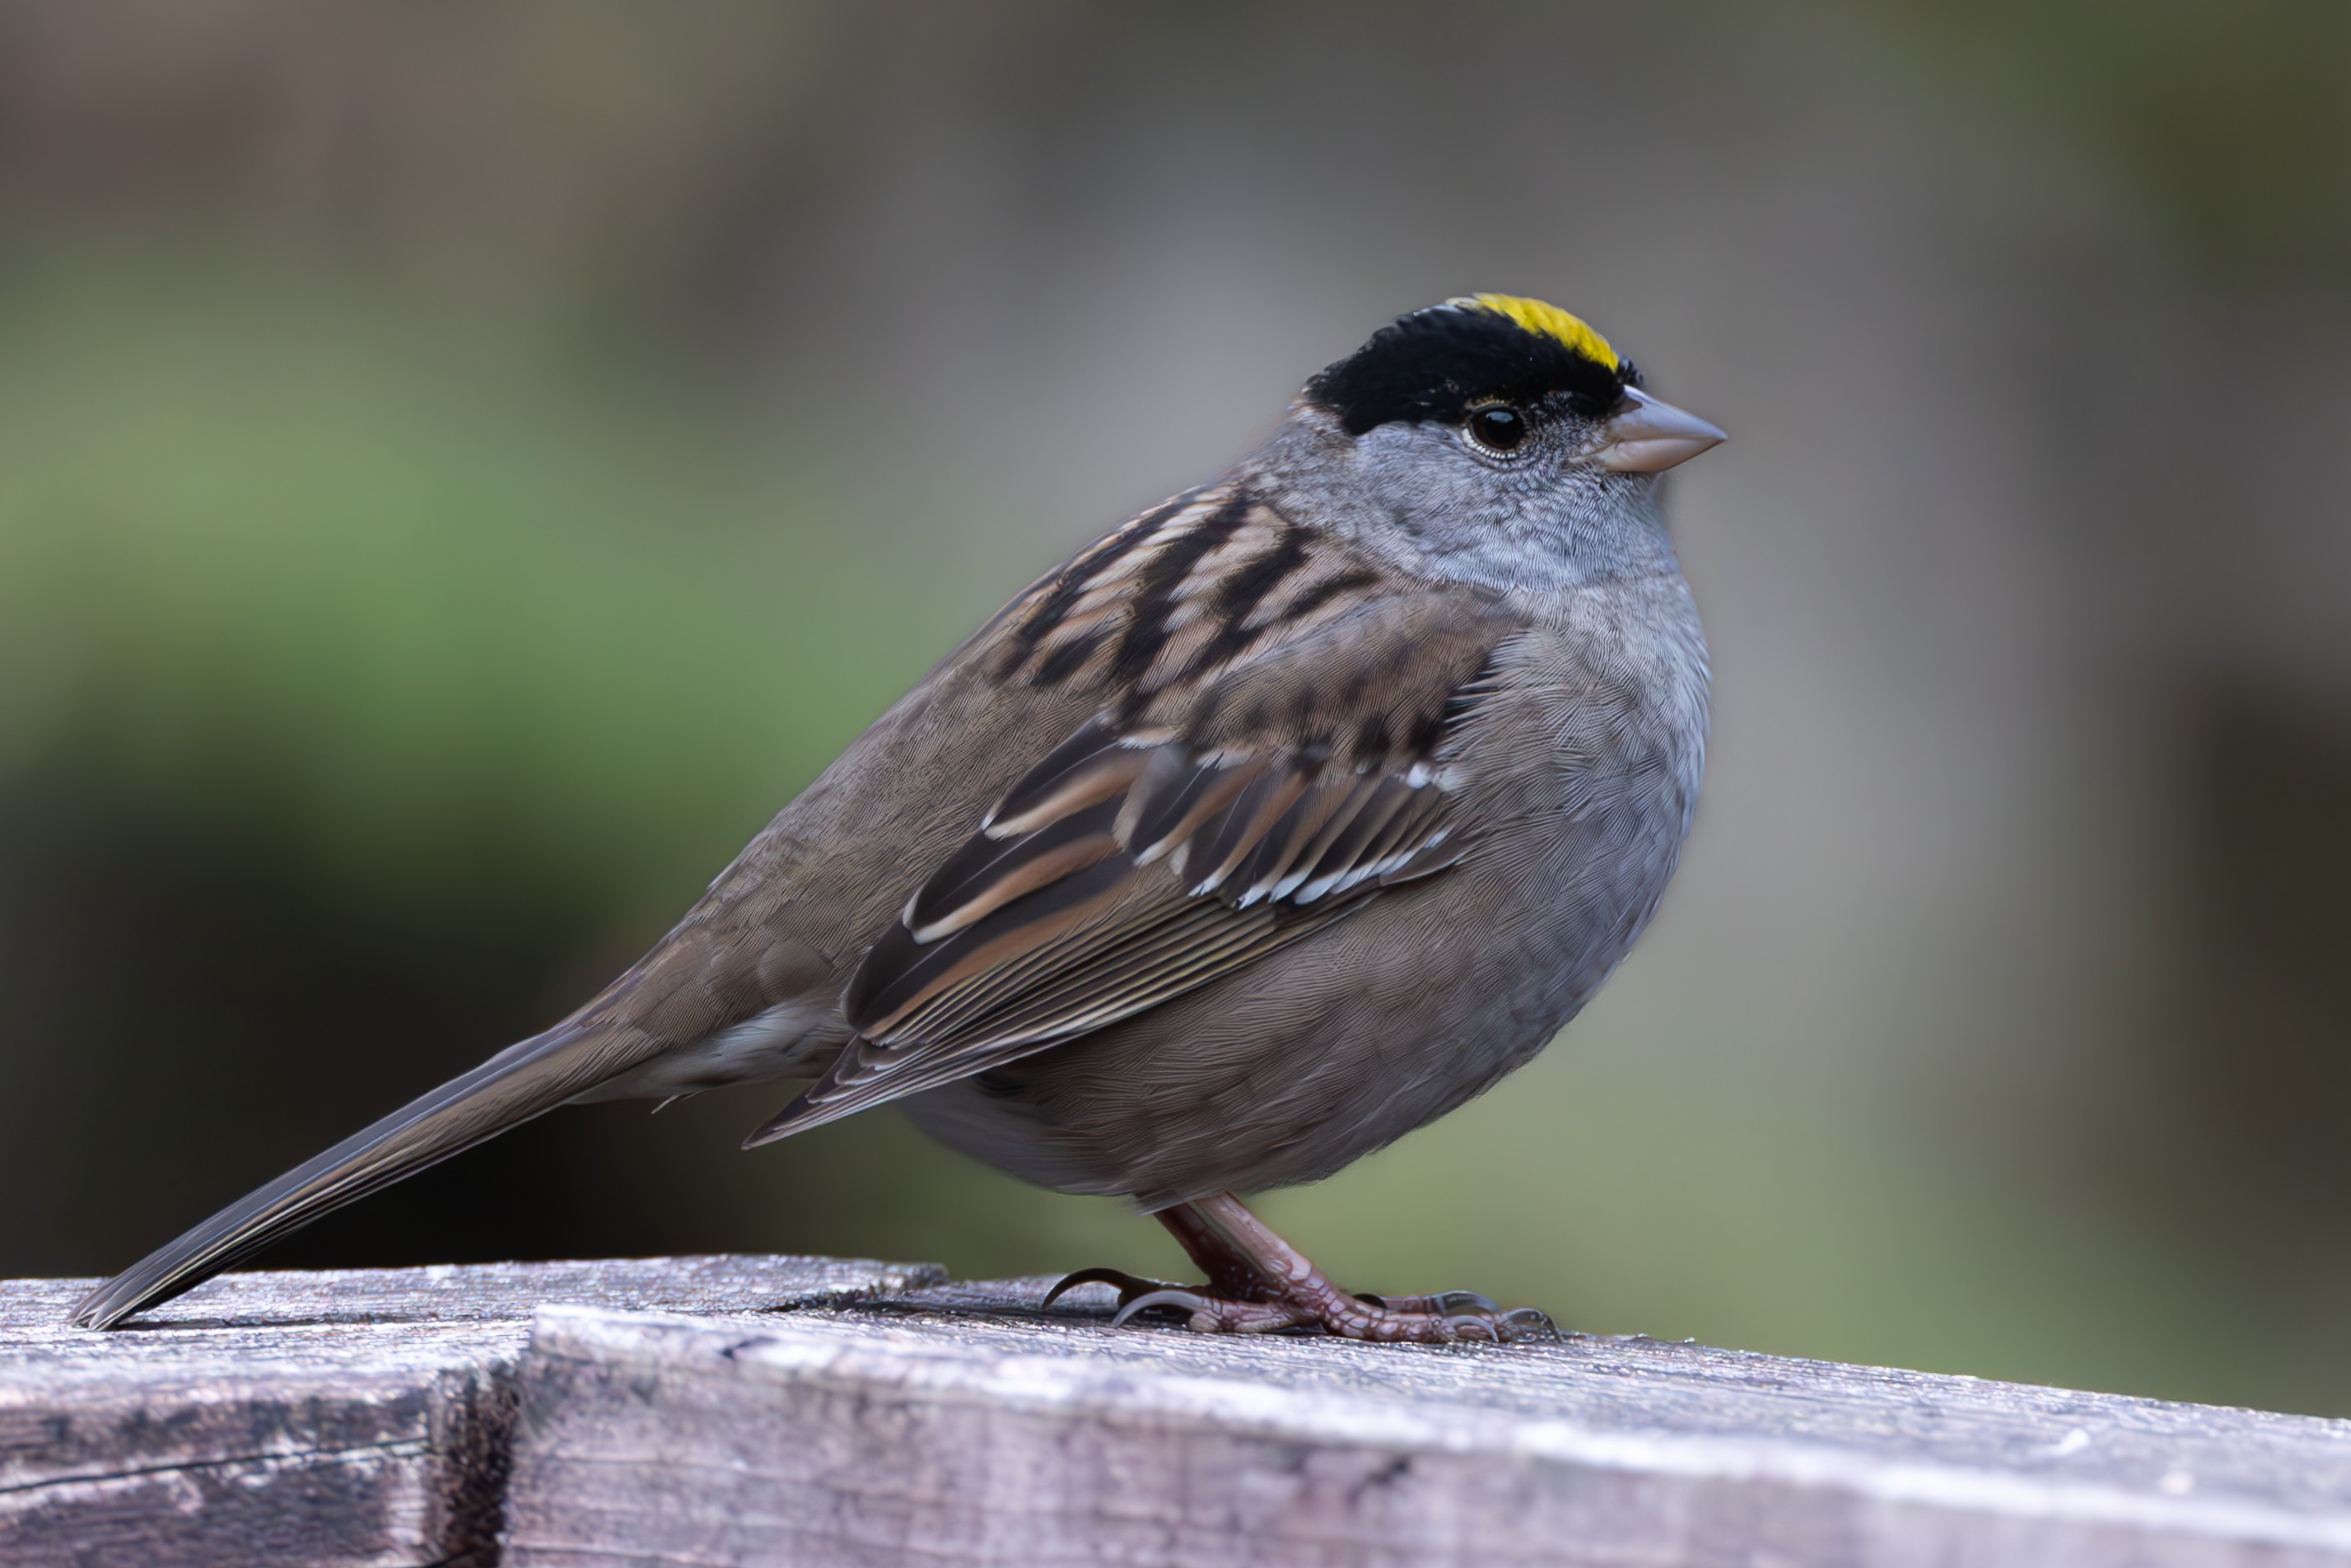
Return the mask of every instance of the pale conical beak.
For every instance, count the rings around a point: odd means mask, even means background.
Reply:
[[[1726,433],[1712,423],[1634,388],[1625,393],[1630,406],[1605,421],[1583,455],[1598,465],[1620,472],[1658,473],[1675,466],[1727,440]]]

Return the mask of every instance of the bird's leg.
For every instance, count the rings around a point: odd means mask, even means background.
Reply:
[[[1204,1217],[1196,1204],[1183,1203],[1155,1215],[1205,1275],[1210,1293],[1244,1301],[1264,1301],[1278,1293],[1278,1282],[1260,1272],[1249,1256],[1223,1237]]]
[[[1210,1279],[1205,1289],[1123,1290],[1115,1324],[1149,1312],[1180,1312],[1187,1327],[1204,1333],[1261,1333],[1290,1328],[1317,1328],[1337,1336],[1380,1342],[1450,1343],[1467,1340],[1506,1341],[1557,1337],[1548,1316],[1531,1308],[1503,1313],[1489,1300],[1468,1292],[1393,1299],[1360,1296],[1341,1290],[1232,1195],[1226,1192],[1163,1211],[1157,1216]]]
[[[1154,1214],[1206,1276],[1205,1294],[1238,1301],[1260,1301],[1270,1299],[1275,1287],[1257,1271],[1247,1257],[1237,1250],[1198,1215],[1192,1204],[1180,1204]],[[1114,1269],[1098,1267],[1076,1271],[1062,1278],[1050,1290],[1041,1305],[1049,1307],[1061,1295],[1081,1283],[1102,1282],[1117,1287],[1121,1309],[1142,1296],[1171,1292],[1189,1293],[1189,1288],[1166,1281],[1137,1277]]]

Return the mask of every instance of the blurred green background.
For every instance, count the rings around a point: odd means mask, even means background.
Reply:
[[[107,1272],[380,1113],[565,1011],[658,936],[749,834],[958,636],[1069,548],[1236,455],[1309,373],[1397,311],[1473,288],[1536,293],[1583,313],[1735,443],[1676,476],[1675,521],[1719,658],[1714,767],[1687,866],[1642,950],[1560,1045],[1495,1094],[1321,1187],[1270,1197],[1268,1214],[1343,1278],[1376,1290],[1474,1286],[1583,1328],[2298,1410],[2351,1411],[2351,12],[2335,0],[1593,5],[291,4],[37,1],[0,9],[0,1273]],[[736,1142],[781,1102],[781,1089],[562,1112],[321,1225],[271,1257],[315,1264],[772,1248],[940,1260],[967,1274],[1178,1263],[1158,1230],[1110,1203],[1039,1195],[946,1156],[882,1113],[747,1156]]]

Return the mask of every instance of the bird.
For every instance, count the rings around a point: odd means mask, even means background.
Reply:
[[[1218,476],[1131,518],[1039,578],[945,658],[768,823],[653,949],[582,1007],[218,1212],[79,1301],[72,1321],[102,1330],[190,1289],[312,1220],[560,1105],[776,1081],[800,1086],[747,1148],[889,1103],[950,1148],[1048,1189],[1124,1198],[1165,1226],[1206,1278],[1192,1285],[1081,1269],[1052,1292],[1097,1280],[1118,1287],[1116,1322],[1428,1343],[1551,1334],[1549,1316],[1464,1291],[1395,1297],[1344,1291],[1251,1211],[1241,1195],[1318,1181],[1466,1103],[1530,1060],[1583,1008],[1648,925],[1681,855],[1704,776],[1710,677],[1705,636],[1660,506],[1660,475],[1726,439],[1720,428],[1651,394],[1639,370],[1581,318],[1536,298],[1488,292],[1409,311],[1310,379],[1262,443]]]

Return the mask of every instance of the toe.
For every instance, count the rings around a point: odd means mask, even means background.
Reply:
[[[1112,1327],[1121,1327],[1148,1312],[1182,1313],[1182,1326],[1194,1333],[1266,1333],[1318,1324],[1312,1312],[1291,1303],[1239,1300],[1178,1287],[1167,1287],[1141,1295],[1123,1304],[1112,1321]]]
[[[1187,1323],[1204,1315],[1213,1319],[1217,1302],[1195,1291],[1176,1287],[1166,1287],[1150,1291],[1123,1301],[1112,1320],[1112,1327],[1123,1327],[1143,1313],[1165,1311],[1183,1312]]]

